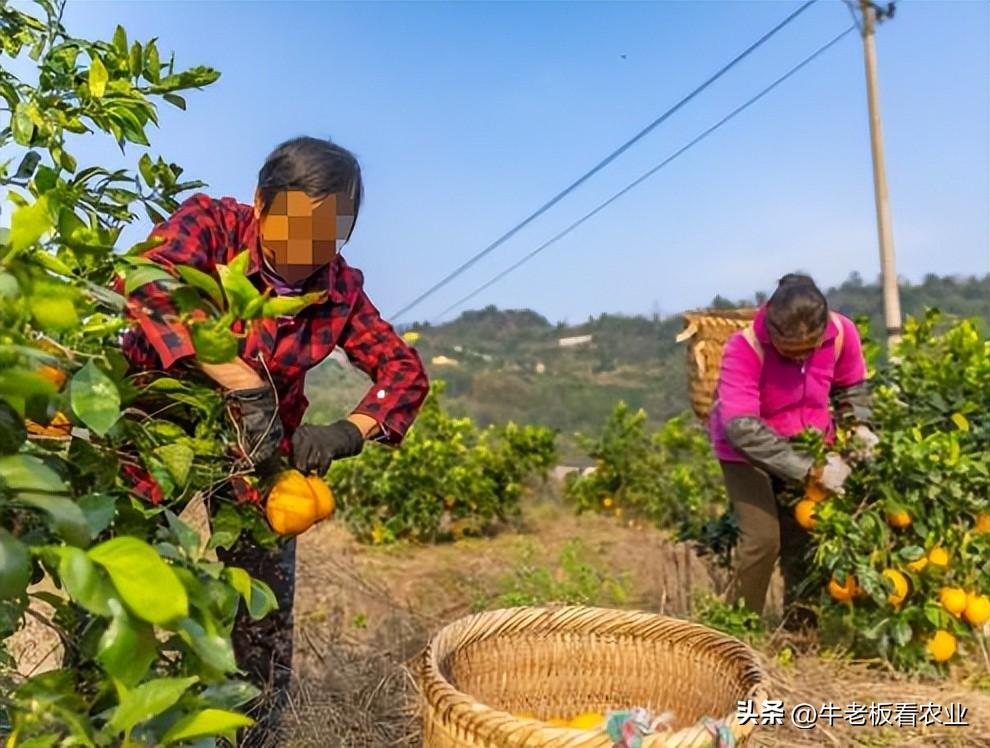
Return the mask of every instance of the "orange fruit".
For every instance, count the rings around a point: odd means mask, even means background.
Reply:
[[[57,437],[61,438],[70,436],[72,427],[71,422],[63,412],[58,411],[51,420],[48,425],[39,424],[29,419],[25,419],[25,427],[29,434],[48,437]]]
[[[66,372],[59,368],[48,364],[43,364],[35,371],[41,376],[54,384],[57,390],[61,390],[67,380],[68,376]]]
[[[985,595],[981,595],[969,594],[967,600],[967,604],[965,609],[963,615],[968,622],[975,626],[982,626],[990,620],[990,599]]]
[[[796,504],[794,511],[794,516],[799,525],[806,530],[810,530],[814,528],[817,523],[814,517],[816,503],[808,499],[803,499]]]
[[[296,470],[286,470],[278,477],[267,498],[266,505],[266,516],[273,530],[281,535],[294,535],[303,532],[332,513],[334,505],[332,494],[323,480],[314,476],[307,477]]]
[[[929,653],[936,662],[944,662],[950,659],[956,653],[956,639],[950,632],[939,629],[929,640],[927,648]]]
[[[858,594],[859,590],[857,583],[854,576],[850,574],[846,576],[846,580],[844,585],[840,585],[834,576],[828,584],[828,592],[833,599],[839,602],[850,602]]]
[[[317,521],[328,518],[333,512],[335,508],[335,503],[333,495],[327,483],[321,478],[314,475],[306,478],[312,492],[317,501],[318,510],[317,515]]]
[[[888,597],[888,601],[896,607],[902,603],[908,594],[908,582],[905,576],[899,571],[892,569],[887,569],[882,572],[883,576],[891,580],[893,586],[893,590]]]
[[[811,482],[807,484],[804,495],[804,499],[816,503],[822,502],[828,498],[828,492],[816,482]]]
[[[928,553],[928,560],[932,565],[944,568],[949,565],[949,555],[947,551],[940,547],[935,547]]]
[[[909,527],[912,523],[912,517],[905,511],[901,510],[901,511],[887,513],[887,521],[893,528],[901,529]]]
[[[974,524],[973,531],[978,534],[990,534],[990,513],[981,513]]]
[[[605,721],[604,715],[596,712],[586,712],[576,716],[570,721],[569,726],[578,730],[593,730],[602,726]]]
[[[606,496],[602,502],[603,507],[607,509],[613,507],[614,503],[613,499],[609,496]]]
[[[968,599],[967,593],[963,589],[956,587],[943,587],[940,591],[940,602],[945,609],[958,619],[967,607]]]
[[[906,563],[906,567],[913,572],[918,573],[924,570],[928,563],[927,557],[923,556],[922,557],[914,561]]]

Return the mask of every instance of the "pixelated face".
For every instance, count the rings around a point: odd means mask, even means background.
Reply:
[[[775,349],[783,356],[794,360],[803,361],[810,357],[822,344],[824,333],[820,333],[801,339],[786,338],[776,334],[771,329],[770,334],[771,341]]]
[[[260,215],[260,235],[263,252],[275,271],[290,284],[298,283],[332,262],[349,237],[355,221],[354,202],[347,193],[336,193],[314,199],[302,191],[291,190],[278,192],[267,211]]]

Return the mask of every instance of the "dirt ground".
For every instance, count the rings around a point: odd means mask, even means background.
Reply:
[[[683,544],[676,544],[656,530],[595,516],[576,517],[551,497],[526,500],[521,523],[490,538],[469,539],[442,546],[370,548],[358,545],[340,525],[331,522],[300,538],[297,594],[297,687],[284,745],[294,748],[325,746],[419,746],[420,738],[415,685],[406,668],[436,630],[446,623],[472,611],[472,604],[519,564],[521,548],[538,549],[528,563],[554,565],[564,545],[577,538],[608,571],[626,575],[631,592],[625,606],[684,618],[695,591],[721,588],[725,580],[711,578],[707,566]],[[965,668],[945,682],[924,682],[883,669],[880,665],[818,656],[815,642],[776,632],[760,654],[773,681],[773,696],[789,703],[958,703],[967,707],[968,727],[876,729],[843,725],[802,730],[792,727],[761,728],[748,743],[753,746],[990,746],[990,669]],[[771,594],[770,609],[780,608],[779,580]]]
[[[524,563],[559,573],[560,552],[575,539],[581,541],[583,556],[624,581],[628,595],[622,606],[686,618],[695,592],[723,589],[725,578],[715,574],[686,545],[673,543],[654,528],[631,526],[608,517],[575,515],[547,490],[526,497],[522,520],[493,536],[436,546],[359,546],[339,522],[324,523],[299,538],[296,608],[295,686],[283,735],[271,737],[271,748],[368,748],[422,745],[416,686],[408,668],[436,629],[471,611],[480,597],[495,595],[499,582]],[[966,707],[969,726],[926,729],[876,729],[841,726],[800,730],[792,726],[760,728],[747,745],[765,748],[816,746],[900,747],[905,746],[990,747],[990,664],[962,662],[947,681],[926,681],[894,673],[875,663],[859,663],[819,653],[814,639],[801,639],[777,630],[759,652],[772,681],[772,696],[788,704],[957,703]],[[57,643],[48,632],[33,622],[17,636],[12,648],[25,670],[57,666]],[[779,578],[771,591],[769,610],[780,611]]]

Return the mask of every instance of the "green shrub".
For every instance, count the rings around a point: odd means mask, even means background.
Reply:
[[[476,611],[499,608],[525,606],[541,606],[553,603],[558,604],[621,606],[628,600],[629,579],[624,575],[615,576],[590,560],[592,552],[582,541],[576,539],[567,543],[562,550],[555,566],[551,567],[539,564],[536,559],[536,552],[532,544],[522,547],[521,559],[511,573],[499,579],[495,596],[479,595],[473,606]]]
[[[688,414],[671,419],[652,435],[647,432],[645,412],[632,410],[621,401],[609,417],[598,440],[580,437],[581,444],[596,462],[594,472],[569,475],[564,494],[580,511],[625,512],[646,518],[657,526],[693,535],[699,534],[706,523],[720,516],[727,504],[720,470],[703,431]]]
[[[556,462],[555,433],[542,427],[509,424],[481,429],[469,418],[452,418],[440,405],[444,382],[435,381],[420,413],[399,450],[369,447],[357,458],[334,463],[328,479],[340,503],[345,520],[358,537],[378,544],[403,539],[429,542],[480,533],[494,521],[516,514],[524,481],[544,475]]]

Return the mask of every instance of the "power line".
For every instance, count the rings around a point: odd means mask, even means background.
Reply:
[[[642,175],[617,193],[537,248],[455,303],[445,309],[434,319],[438,323],[446,314],[467,302],[527,262],[541,252],[558,241],[615,201],[656,173],[742,112],[758,101],[838,42],[858,26],[852,25],[817,50],[761,91],[717,122],[659,164]]]
[[[392,316],[393,321],[401,317],[502,244],[565,197],[571,192],[601,170],[654,129],[768,40],[818,0],[808,0],[801,6],[728,63],[712,76],[587,172],[518,224],[472,257]]]

